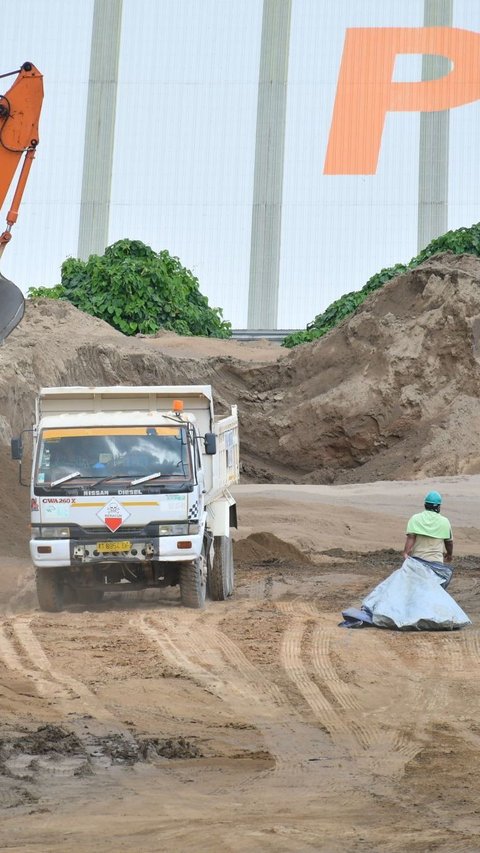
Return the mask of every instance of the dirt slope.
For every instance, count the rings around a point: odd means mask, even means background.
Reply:
[[[68,304],[43,300],[28,304],[25,320],[0,350],[0,442],[7,444],[12,433],[31,424],[34,394],[41,385],[86,384],[212,383],[219,408],[238,402],[240,413],[243,474],[245,481],[323,483],[405,478],[480,472],[480,375],[478,345],[480,330],[480,258],[445,254],[396,279],[371,296],[355,314],[323,339],[288,352],[268,342],[247,345],[234,341],[182,338],[164,333],[155,338],[127,338],[99,320],[84,315]]]
[[[320,341],[297,348],[273,370],[257,370],[251,382],[264,405],[250,408],[252,428],[244,438],[243,455],[253,454],[252,474],[260,468],[267,478],[280,462],[296,482],[353,482],[478,472],[480,468],[480,376],[478,342],[480,330],[480,259],[470,256],[443,255],[396,279],[371,296],[354,315]]]

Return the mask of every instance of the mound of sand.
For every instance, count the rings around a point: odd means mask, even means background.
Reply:
[[[248,378],[256,391],[255,402],[239,400],[243,413],[248,406],[249,427],[243,433],[243,460],[252,478],[282,481],[282,477],[304,483],[371,481],[381,479],[404,479],[480,472],[480,399],[479,337],[480,333],[480,258],[444,254],[395,279],[374,294],[350,318],[319,341],[299,347],[270,370],[257,370]]]
[[[234,542],[234,556],[235,562],[243,562],[251,564],[279,563],[287,561],[291,563],[308,564],[312,562],[307,555],[291,543],[282,540],[268,532],[257,532]]]
[[[288,351],[268,341],[250,343],[181,337],[163,332],[152,338],[127,338],[103,322],[83,314],[68,303],[43,300],[28,303],[25,318],[0,350],[0,444],[7,445],[12,435],[31,425],[35,392],[43,385],[80,384],[212,384],[219,412],[237,402],[240,415],[242,469],[244,482],[324,483],[418,478],[480,471],[480,370],[479,363],[480,311],[480,258],[443,254],[392,281],[371,296],[355,314],[319,341]],[[10,463],[2,487],[9,495],[17,472]]]

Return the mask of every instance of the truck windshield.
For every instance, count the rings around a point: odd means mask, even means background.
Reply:
[[[43,430],[40,437],[35,473],[35,483],[40,486],[47,486],[66,477],[65,484],[74,482],[73,477],[93,481],[106,479],[130,480],[160,473],[162,478],[185,481],[191,478],[190,457],[188,450],[186,427],[107,427],[47,429]]]

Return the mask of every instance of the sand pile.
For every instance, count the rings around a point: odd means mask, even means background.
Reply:
[[[349,482],[473,473],[480,472],[480,352],[480,258],[447,254],[435,257],[413,271],[399,277],[372,295],[356,313],[320,341],[299,347],[272,370],[258,370],[249,378],[257,401],[249,407],[250,425],[243,438],[243,459],[252,477],[292,478],[295,482]],[[240,401],[243,411],[249,403]]]
[[[288,351],[268,342],[245,343],[180,337],[165,333],[153,338],[127,338],[101,321],[84,315],[68,303],[40,300],[28,304],[25,319],[0,350],[0,444],[7,445],[12,434],[31,425],[35,392],[42,385],[79,384],[145,384],[212,383],[220,412],[231,403],[239,404],[242,464],[244,481],[319,483],[408,478],[480,472],[480,373],[478,343],[480,335],[480,258],[445,254],[398,278],[371,296],[356,314],[319,341]],[[1,487],[8,492],[16,474],[15,466],[9,465]]]
[[[310,564],[311,560],[304,552],[291,543],[283,541],[273,534],[268,532],[257,532],[234,542],[234,555],[235,563],[244,562],[250,565],[288,562],[295,564]]]

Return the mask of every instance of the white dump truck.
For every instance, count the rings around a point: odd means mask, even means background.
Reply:
[[[228,488],[239,479],[239,452],[237,407],[226,417],[215,419],[211,386],[62,387],[41,389],[36,402],[31,485],[31,528],[30,551],[35,566],[38,600],[42,610],[59,611],[69,601],[91,605],[100,601],[105,592],[137,590],[179,585],[183,605],[196,608],[204,606],[207,590],[212,600],[224,600],[234,592],[234,573],[231,528],[236,526],[236,505]],[[22,460],[22,438],[12,440],[12,457]]]

